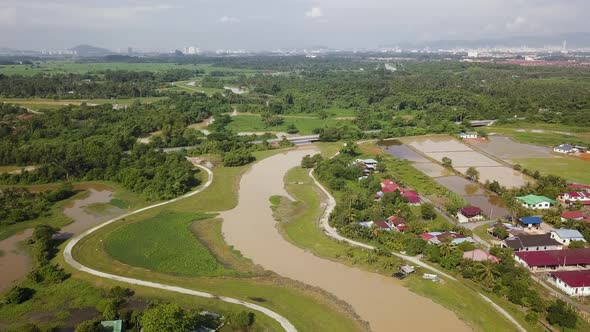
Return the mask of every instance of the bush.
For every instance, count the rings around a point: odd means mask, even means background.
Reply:
[[[577,318],[576,314],[573,309],[568,306],[565,302],[560,300],[555,300],[547,309],[547,321],[552,325],[558,325],[562,327],[575,328],[577,322]]]
[[[249,151],[245,150],[237,150],[228,152],[224,155],[223,160],[224,166],[232,167],[245,165],[255,160],[255,158]]]
[[[239,312],[231,314],[229,318],[230,324],[233,328],[242,329],[246,328],[253,324],[254,320],[254,313],[245,311],[239,311]]]
[[[75,332],[102,332],[102,326],[101,326],[99,321],[95,320],[88,320],[81,323],[76,327]]]
[[[530,323],[534,323],[538,321],[538,313],[537,313],[533,311],[529,311],[525,316],[525,320]]]
[[[24,287],[16,286],[15,286],[7,293],[4,299],[4,302],[10,304],[20,304],[27,301],[28,300],[34,295],[35,291],[32,289]]]

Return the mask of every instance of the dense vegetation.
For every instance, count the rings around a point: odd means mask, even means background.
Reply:
[[[0,226],[7,225],[23,221],[35,219],[47,213],[52,204],[58,201],[68,198],[74,194],[71,183],[64,183],[60,188],[40,193],[33,193],[26,189],[17,187],[11,188],[6,188],[0,191]]]

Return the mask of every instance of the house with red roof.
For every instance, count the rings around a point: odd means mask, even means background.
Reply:
[[[533,271],[549,271],[572,270],[577,270],[588,269],[590,266],[590,248],[580,248],[578,249],[557,250],[541,251],[520,251],[514,253],[515,261]]]
[[[391,228],[401,232],[405,231],[407,227],[406,220],[400,217],[396,216],[392,216],[387,219],[387,222]]]
[[[407,199],[409,205],[417,206],[421,204],[421,200],[419,194],[415,191],[403,188],[403,187],[389,179],[381,181],[381,191],[375,194],[375,199],[380,199],[384,193],[388,193],[398,191],[401,195]]]
[[[566,186],[574,191],[582,191],[589,192],[590,194],[590,185],[580,184],[571,183]]]
[[[558,200],[563,203],[570,205],[571,205],[575,204],[579,202],[583,205],[590,205],[590,192],[582,191],[573,191],[569,192],[563,193],[562,194],[558,196]]]
[[[564,211],[561,215],[561,221],[564,222],[568,220],[582,220],[586,218],[585,214],[579,211]]]
[[[385,221],[374,221],[372,225],[378,229],[387,231],[391,231],[391,228],[389,224]]]
[[[551,280],[557,287],[570,296],[590,296],[590,270],[582,270],[580,271],[564,271],[554,272],[550,273]]]
[[[460,223],[464,223],[473,221],[477,221],[484,220],[485,217],[484,217],[482,209],[478,207],[472,206],[465,206],[467,207],[460,208],[457,213],[457,218]]]
[[[466,237],[459,233],[452,231],[445,232],[431,232],[422,234],[419,236],[430,244],[438,245],[446,241],[450,241],[450,245],[457,245],[464,242],[469,242],[474,243],[474,240],[470,237]]]
[[[33,118],[33,115],[31,114],[22,114],[16,117],[19,119],[22,120],[28,120]]]

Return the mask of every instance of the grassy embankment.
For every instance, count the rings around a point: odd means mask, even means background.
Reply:
[[[590,184],[590,160],[582,160],[571,157],[565,157],[563,158],[551,158],[553,159],[540,158],[515,159],[514,162],[523,166],[531,170],[537,170],[543,174],[552,174],[560,176],[570,181]]]
[[[305,135],[312,134],[313,129],[322,128],[325,126],[337,126],[345,124],[353,124],[348,120],[338,120],[334,118],[321,119],[317,117],[309,116],[283,116],[284,121],[281,125],[273,127],[268,127],[264,124],[260,115],[256,114],[243,114],[232,117],[232,122],[227,126],[237,132],[249,132],[253,131],[264,132],[286,132],[288,126],[292,124],[296,126],[300,134]]]
[[[152,103],[169,97],[144,97],[142,98],[126,98],[106,99],[102,98],[96,99],[59,99],[59,100],[39,98],[0,98],[0,102],[15,104],[17,104],[29,109],[37,111],[46,111],[57,110],[68,105],[78,105],[85,103],[92,105],[110,104],[122,106],[130,106],[133,102],[138,101],[142,103]]]
[[[237,204],[237,188],[240,175],[249,167],[226,168],[221,166],[214,170],[215,176],[211,187],[200,194],[162,207],[149,210],[108,226],[86,238],[74,249],[74,257],[83,264],[105,272],[190,288],[243,299],[268,307],[285,316],[301,331],[331,330],[346,331],[360,330],[361,326],[336,300],[318,290],[278,276],[268,272],[263,272],[225,244],[221,235],[219,222],[202,219],[205,212],[229,210]],[[146,265],[142,267],[131,266],[113,259],[109,254],[109,250],[120,256],[129,248],[133,253],[141,246],[148,252],[155,253],[164,246],[171,247],[153,257],[155,261],[147,264],[147,257],[132,258],[133,262]],[[206,257],[210,260],[212,255],[219,263],[197,267],[185,265]],[[148,238],[134,238],[127,248],[120,245],[128,238],[127,232]],[[280,152],[276,151],[257,152],[258,159]],[[166,256],[174,250],[189,250],[185,255]],[[193,303],[210,303],[211,300],[193,298]],[[155,235],[164,235],[155,243],[149,242]],[[189,238],[191,232],[204,238]],[[256,278],[235,277],[255,274]],[[218,302],[216,307],[225,307],[224,303]],[[236,272],[227,272],[237,265]],[[259,319],[268,319],[257,313]],[[171,294],[170,299],[176,298],[176,294]]]
[[[283,198],[279,206],[275,206],[275,214],[281,222],[280,227],[285,237],[291,242],[298,246],[310,251],[315,255],[374,272],[390,275],[400,263],[399,259],[383,256],[377,256],[375,262],[368,263],[367,257],[373,254],[369,251],[352,247],[329,238],[323,233],[318,224],[318,219],[322,212],[319,206],[320,198],[320,192],[315,188],[307,170],[296,168],[288,173],[285,179],[289,193],[298,200],[294,204]],[[418,269],[417,273],[402,281],[392,280],[392,282],[399,282],[417,294],[428,297],[454,312],[476,330],[481,331],[507,331],[514,330],[513,325],[489,306],[474,292],[463,284],[458,282],[447,281],[443,284],[434,283],[420,278],[422,269]],[[525,325],[522,313],[517,318]],[[530,330],[538,330],[535,326]]]

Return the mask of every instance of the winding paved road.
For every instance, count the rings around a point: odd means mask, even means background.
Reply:
[[[321,190],[328,199],[328,202],[325,210],[321,217],[320,222],[325,234],[337,240],[345,242],[352,245],[372,250],[376,249],[376,247],[344,237],[338,234],[336,229],[329,225],[329,217],[336,205],[336,202],[334,198],[327,190],[315,177],[312,170],[308,173],[318,188]],[[415,257],[404,255],[394,252],[392,254],[407,261],[437,273],[453,281],[458,281],[456,278],[423,262],[419,259]],[[517,329],[522,332],[528,331],[521,325],[505,310],[496,304],[490,299],[481,293],[477,292],[479,296],[507,319],[514,324]]]
[[[275,320],[288,332],[296,332],[297,330],[288,319],[273,311],[264,307],[237,299],[228,297],[221,296],[180,287],[125,277],[111,274],[92,269],[81,264],[74,259],[72,255],[72,250],[78,242],[85,237],[102,228],[119,220],[150,209],[169,204],[197,194],[203,191],[210,186],[213,180],[213,174],[211,170],[201,166],[196,166],[207,172],[208,176],[207,182],[197,190],[171,200],[159,203],[136,210],[114,218],[109,220],[86,231],[71,239],[66,246],[63,254],[66,262],[74,268],[80,271],[88,273],[96,276],[130,284],[160,289],[185,294],[212,299],[217,299],[229,303],[242,305],[246,307],[260,312]]]

